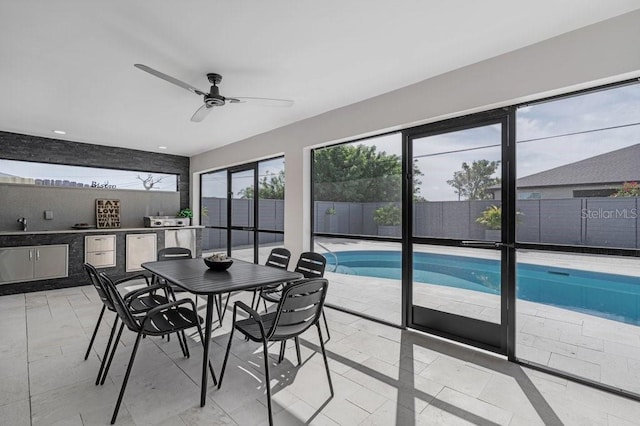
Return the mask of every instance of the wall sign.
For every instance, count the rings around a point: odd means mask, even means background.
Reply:
[[[97,228],[120,228],[120,200],[108,199],[96,199],[96,218]]]

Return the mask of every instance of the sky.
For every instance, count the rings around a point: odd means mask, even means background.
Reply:
[[[625,147],[640,143],[640,83],[554,101],[535,104],[519,108],[517,112],[516,137],[517,176],[522,177]],[[452,187],[446,183],[463,164],[483,159],[494,161],[501,161],[500,134],[499,124],[416,139],[413,140],[413,154],[422,173],[419,195],[431,201],[458,200],[457,196]],[[395,133],[358,142],[365,145],[375,145],[377,150],[401,156],[401,133]],[[593,131],[617,126],[628,126],[609,130]],[[560,136],[568,133],[578,133],[570,136]],[[499,177],[499,169],[494,176]],[[640,181],[640,165],[638,175]],[[549,138],[541,140],[530,139]]]

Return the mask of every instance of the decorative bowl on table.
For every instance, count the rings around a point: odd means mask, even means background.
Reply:
[[[225,271],[233,264],[233,260],[225,255],[221,254],[215,254],[211,256],[203,258],[204,261],[208,268],[215,271]]]

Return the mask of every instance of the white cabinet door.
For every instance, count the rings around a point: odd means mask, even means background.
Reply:
[[[126,234],[126,271],[128,272],[142,270],[141,264],[145,262],[153,261],[157,260],[157,237],[155,233],[151,234]]]
[[[34,255],[34,279],[40,279],[66,277],[68,276],[68,245],[49,245],[45,246],[33,247]]]
[[[195,233],[195,229],[181,229],[179,230],[165,230],[165,248],[170,247],[178,247],[187,248],[191,250],[193,258],[196,254],[195,242],[196,240]]]
[[[26,281],[33,279],[33,252],[31,247],[17,247],[13,248],[6,248],[0,249],[0,284],[15,282]]]

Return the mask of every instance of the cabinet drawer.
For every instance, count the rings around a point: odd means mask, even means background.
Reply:
[[[97,268],[108,267],[112,267],[116,266],[115,255],[115,251],[97,251],[95,252],[89,252],[85,253],[85,262],[90,264]]]
[[[115,250],[115,235],[100,235],[96,236],[85,236],[85,252],[96,252],[111,251]]]

